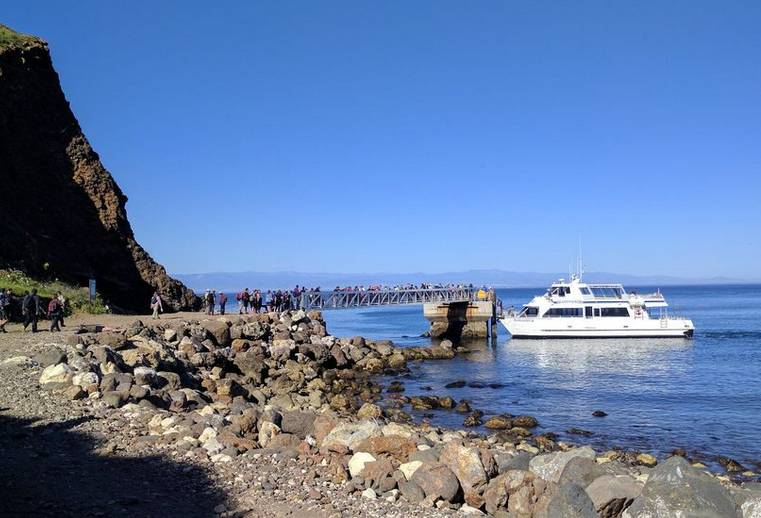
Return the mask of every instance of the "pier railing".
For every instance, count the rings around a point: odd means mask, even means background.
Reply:
[[[474,291],[470,288],[437,288],[433,289],[416,289],[349,291],[305,292],[299,296],[300,307],[304,309],[331,309],[396,305],[422,304],[428,302],[450,302],[474,300]]]

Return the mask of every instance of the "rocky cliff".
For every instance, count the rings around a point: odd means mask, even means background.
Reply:
[[[196,296],[181,283],[171,278],[136,241],[125,210],[127,199],[88,142],[71,110],[62,90],[46,43],[40,39],[17,34],[0,24],[0,184],[3,195],[0,201],[0,266],[19,268],[34,276],[51,276],[84,286],[89,278],[96,278],[99,293],[117,310],[147,312],[151,294],[157,287],[163,296],[166,309],[188,309],[196,304]]]

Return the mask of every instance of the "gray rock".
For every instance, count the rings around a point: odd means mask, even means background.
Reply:
[[[434,462],[438,462],[441,451],[441,447],[435,447],[425,450],[418,450],[414,452],[409,455],[409,461]]]
[[[559,479],[558,484],[564,484],[573,483],[585,488],[596,479],[604,475],[627,475],[628,471],[626,467],[619,462],[613,461],[600,464],[593,459],[585,457],[574,457],[565,466]]]
[[[532,457],[530,453],[521,451],[514,455],[507,453],[498,454],[495,458],[498,468],[498,473],[501,474],[509,470],[516,470],[529,471],[529,463]]]
[[[708,518],[739,518],[743,515],[727,489],[718,481],[706,473],[694,468],[682,457],[671,457],[653,469],[641,494],[623,514],[624,518],[669,518],[678,516]]]
[[[398,484],[399,489],[403,497],[412,503],[417,503],[422,501],[425,497],[425,493],[419,485],[412,481],[399,481]]]
[[[417,469],[413,475],[411,481],[417,484],[424,491],[426,498],[439,498],[448,502],[454,502],[460,492],[460,486],[457,478],[453,472],[446,466],[440,463],[425,463]]]
[[[119,391],[112,391],[104,392],[102,398],[105,403],[110,407],[114,408],[118,408],[124,405],[127,401],[129,397],[129,392]]]
[[[67,360],[66,353],[58,347],[51,347],[51,348],[34,355],[32,359],[43,367],[47,367],[52,365],[56,365],[60,363],[66,363]]]
[[[556,452],[537,456],[531,459],[529,463],[529,470],[543,479],[554,482],[558,482],[565,466],[572,459],[576,457],[585,457],[591,459],[595,459],[596,455],[594,450],[590,447],[587,446],[579,448],[575,448],[564,452]]]
[[[601,518],[616,518],[621,516],[622,512],[631,505],[635,498],[639,496],[642,491],[642,487],[635,479],[630,476],[624,476],[604,475],[595,479],[585,490],[592,501],[597,512]]]
[[[571,517],[580,518],[597,518],[593,503],[583,488],[575,484],[566,484],[561,486],[550,496],[545,513],[540,513],[536,518],[567,518]]]
[[[312,435],[314,432],[314,422],[316,417],[315,413],[307,412],[291,411],[282,413],[281,425],[280,425],[283,432],[292,434],[297,436],[301,439],[303,439],[308,435]]]

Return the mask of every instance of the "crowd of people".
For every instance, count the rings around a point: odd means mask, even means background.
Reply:
[[[297,285],[292,290],[263,290],[246,288],[235,294],[239,314],[259,313],[263,311],[281,312],[287,310],[296,310],[301,309],[305,294],[322,294],[321,288],[317,286],[309,288]],[[413,284],[400,284],[392,286],[378,284],[374,285],[336,286],[333,292],[362,292],[397,291],[435,289],[473,289],[473,285],[455,284],[436,284],[422,283],[417,285]],[[207,289],[202,296],[202,311],[208,315],[226,314],[229,295],[223,290],[215,290]]]
[[[50,320],[50,332],[61,332],[61,327],[65,327],[64,318],[67,300],[61,292],[56,292],[50,299],[45,308],[36,288],[24,292],[21,304],[23,331],[25,332],[30,328],[33,333],[38,332],[38,324],[40,317],[45,316]],[[0,292],[0,333],[7,333],[5,327],[10,319],[10,312],[13,293],[11,289],[2,288]]]

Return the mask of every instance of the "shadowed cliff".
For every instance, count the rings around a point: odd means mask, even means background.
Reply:
[[[91,276],[97,280],[99,293],[118,310],[147,312],[151,293],[157,288],[162,293],[166,309],[189,309],[198,303],[195,295],[181,283],[170,277],[135,240],[125,209],[127,199],[86,139],[61,89],[46,43],[38,38],[19,34],[0,24],[0,184],[3,188],[3,199],[0,205],[0,265],[22,269],[32,276],[52,276],[83,286]]]

